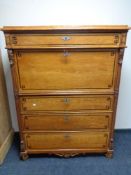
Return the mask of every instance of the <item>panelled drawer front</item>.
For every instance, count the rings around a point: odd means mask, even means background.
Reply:
[[[95,34],[71,34],[73,35],[67,34],[62,34],[64,35],[56,34],[50,35],[42,34],[37,35],[25,34],[27,35],[17,34],[11,35],[11,36],[10,40],[13,46],[37,46],[42,47],[42,45],[79,45],[119,45],[120,41],[120,34],[116,34],[112,33],[106,34],[105,33],[101,34],[93,33]]]
[[[110,128],[111,124],[111,114],[106,113],[108,114],[106,114],[62,114],[58,115],[54,114],[50,115],[37,115],[23,116],[21,117],[23,129],[28,131],[35,130],[75,130],[96,129],[103,129],[107,130]]]
[[[52,111],[71,111],[90,110],[112,110],[113,106],[113,96],[109,95],[90,95],[86,96],[86,95],[84,96],[46,96],[40,97],[36,96],[32,97],[21,97],[20,100],[20,108],[21,113],[33,112]]]
[[[27,150],[35,149],[39,150],[46,149],[98,149],[106,149],[108,144],[108,139],[109,135],[108,132],[66,132],[62,133],[58,132],[54,133],[50,132],[51,133],[47,132],[48,133],[30,133],[24,134],[24,136],[26,143]]]
[[[85,90],[89,89],[93,91],[95,90],[97,91],[104,90],[109,90],[114,88],[114,78],[116,74],[117,59],[117,51],[111,50],[103,51],[84,51],[80,50],[72,51],[68,50],[56,51],[31,51],[27,50],[21,51],[15,53],[16,63],[16,69],[17,79],[21,92],[39,92],[49,90],[61,90],[59,91],[66,90]]]

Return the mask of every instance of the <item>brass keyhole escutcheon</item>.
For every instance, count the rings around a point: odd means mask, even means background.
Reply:
[[[72,38],[68,36],[64,36],[61,38],[65,41],[67,41],[71,39]]]

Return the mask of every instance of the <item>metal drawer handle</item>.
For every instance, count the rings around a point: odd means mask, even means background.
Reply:
[[[69,121],[69,116],[68,115],[64,115],[64,121],[67,122]]]
[[[64,98],[64,102],[65,104],[69,104],[70,103],[70,99],[66,98]]]
[[[72,38],[68,36],[65,36],[61,38],[65,41],[71,40],[70,39]]]
[[[69,52],[64,50],[64,55],[65,57],[70,55]]]
[[[64,138],[67,139],[71,138],[70,137],[70,135],[66,133],[65,135],[64,133]]]

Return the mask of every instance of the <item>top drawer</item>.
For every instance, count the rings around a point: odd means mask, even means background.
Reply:
[[[8,46],[15,47],[46,47],[46,45],[52,45],[56,46],[63,45],[93,45],[94,47],[98,45],[113,46],[118,46],[120,43],[120,34],[110,33],[95,33],[91,34],[16,34],[6,35],[7,48]]]

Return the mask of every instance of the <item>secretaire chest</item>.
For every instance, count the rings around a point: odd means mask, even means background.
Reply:
[[[37,154],[43,153],[54,154],[67,157],[79,154],[92,153],[105,153],[107,157],[111,157],[113,152],[113,133],[115,121],[115,116],[119,89],[120,75],[123,56],[126,45],[126,37],[129,26],[59,26],[37,27],[4,27],[3,30],[5,34],[6,41],[12,73],[17,112],[18,119],[19,123],[21,143],[21,155],[22,159],[26,159],[29,154]]]

